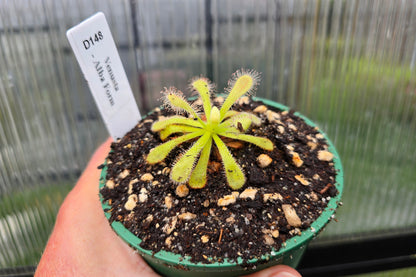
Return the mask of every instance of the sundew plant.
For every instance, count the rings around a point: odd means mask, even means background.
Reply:
[[[246,180],[244,173],[222,139],[227,138],[248,142],[266,150],[272,150],[274,146],[272,142],[266,138],[245,134],[251,125],[261,125],[261,119],[249,112],[240,112],[230,109],[241,96],[253,92],[259,83],[259,74],[254,71],[239,70],[232,75],[227,89],[228,95],[219,110],[211,101],[213,86],[207,78],[200,77],[191,81],[190,88],[198,93],[202,101],[203,113],[195,105],[188,102],[180,91],[173,87],[163,90],[166,106],[176,111],[177,115],[167,117],[155,122],[151,128],[153,132],[159,132],[161,140],[165,142],[150,150],[146,160],[150,164],[155,164],[164,160],[171,151],[181,144],[187,141],[195,141],[190,148],[185,151],[179,156],[171,169],[170,179],[177,183],[187,183],[192,188],[203,188],[207,181],[207,169],[212,148],[214,143],[221,157],[227,182],[232,189],[236,190],[242,187]],[[174,138],[167,140],[171,134],[177,134]],[[178,115],[185,112],[188,116]]]

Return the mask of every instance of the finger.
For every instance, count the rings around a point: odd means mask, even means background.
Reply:
[[[288,266],[284,265],[277,265],[255,273],[250,275],[245,276],[247,277],[302,277],[296,270]]]

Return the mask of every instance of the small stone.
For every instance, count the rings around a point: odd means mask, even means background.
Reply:
[[[266,202],[272,200],[283,200],[283,196],[282,198],[281,194],[277,193],[265,193],[263,196],[263,201]]]
[[[243,97],[242,97],[238,100],[238,104],[242,105],[244,104],[248,105],[250,102],[249,97],[245,96]]]
[[[321,179],[319,175],[318,174],[314,174],[313,177],[314,180],[320,180]]]
[[[128,199],[125,204],[124,207],[125,209],[129,211],[133,210],[136,206],[137,201],[138,199],[136,194],[131,194],[128,198]]]
[[[152,186],[156,186],[160,184],[159,181],[156,180],[152,182]]]
[[[112,189],[115,187],[115,182],[114,181],[110,179],[111,180],[107,180],[106,185],[107,188]]]
[[[292,155],[292,160],[293,164],[297,167],[301,167],[303,164],[303,162],[298,153],[292,151],[291,153]]]
[[[272,163],[273,159],[269,156],[265,154],[262,154],[257,157],[257,161],[258,165],[262,168],[264,168],[268,166]]]
[[[278,128],[279,133],[283,134],[285,131],[284,127],[280,125],[276,128]]]
[[[264,243],[268,245],[272,245],[274,244],[274,240],[271,236],[266,234],[266,235],[263,236],[264,242]]]
[[[143,187],[140,191],[139,196],[139,201],[142,203],[147,201],[148,197],[148,191],[144,188]]]
[[[307,145],[310,147],[311,151],[312,151],[316,149],[317,145],[315,142],[309,141],[308,140]]]
[[[239,149],[243,148],[244,144],[243,142],[239,141],[229,141],[231,142],[227,142],[226,145],[231,148],[235,149]]]
[[[131,180],[128,185],[128,194],[132,194],[133,190],[133,184],[139,181],[138,180],[136,177],[135,179]]]
[[[277,230],[272,230],[271,233],[274,238],[280,237],[279,236],[279,231]]]
[[[311,200],[315,202],[317,202],[319,199],[318,195],[314,192],[312,191],[310,194]]]
[[[165,241],[165,245],[169,248],[170,248],[172,243],[173,238],[174,237],[170,236],[168,237],[167,237]]]
[[[175,216],[171,218],[170,218],[168,223],[162,228],[163,232],[169,235],[175,228],[176,226],[177,221],[177,217]]]
[[[239,196],[239,198],[244,199],[250,198],[252,200],[256,199],[255,198],[255,196],[258,191],[258,189],[250,188],[248,188],[244,190]]]
[[[131,211],[126,217],[126,221],[133,221],[134,219],[135,214],[134,211]]]
[[[165,199],[165,206],[169,209],[171,209],[173,206],[173,200],[171,196],[166,196]]]
[[[179,219],[184,220],[191,220],[196,218],[196,214],[190,213],[191,212],[186,212],[184,213],[183,213],[179,215],[178,216]]]
[[[301,235],[301,230],[298,228],[294,228],[293,230],[289,231],[289,234],[294,235]]]
[[[318,141],[313,137],[310,135],[306,135],[306,138],[311,141],[314,142]]]
[[[295,178],[297,180],[303,185],[306,186],[310,185],[310,182],[305,179],[305,178],[301,173],[300,175],[296,175]]]
[[[149,173],[146,173],[142,175],[140,179],[142,181],[152,181],[154,179],[153,175]]]
[[[162,174],[167,176],[167,174],[168,176],[171,170],[169,167],[165,167],[164,169],[163,167]]]
[[[207,208],[208,206],[209,208],[210,202],[208,199],[206,200],[202,203],[203,206]]]
[[[153,221],[153,215],[151,214],[147,216],[145,220],[146,223],[149,223]]]
[[[285,217],[289,225],[293,226],[294,227],[300,227],[301,225],[301,221],[294,208],[289,204],[283,204],[282,207]]]
[[[268,110],[266,106],[265,105],[261,105],[257,107],[253,110],[253,112],[258,113],[264,113]]]
[[[266,112],[266,116],[269,122],[274,123],[279,122],[280,120],[280,115],[277,113],[270,110],[267,110]]]
[[[219,96],[215,98],[214,101],[215,102],[220,103],[218,104],[222,104],[224,101],[225,100],[224,97]]]
[[[333,158],[333,154],[331,152],[323,150],[319,150],[321,151],[318,151],[318,159],[322,161],[331,161]]]
[[[118,177],[119,179],[123,179],[128,176],[130,172],[128,172],[130,171],[126,169],[124,170],[120,173]]]
[[[318,139],[322,139],[325,137],[320,133],[319,133],[314,136]]]
[[[293,124],[288,124],[288,128],[294,131],[297,131],[297,127]]]
[[[231,217],[226,218],[226,222],[228,223],[232,223],[231,224],[235,222],[235,218],[233,216],[229,216]]]
[[[177,196],[181,197],[185,197],[189,194],[189,190],[186,184],[181,184],[177,186],[175,192]]]
[[[205,235],[204,234],[201,238],[201,242],[203,243],[207,243],[209,240],[209,236]]]
[[[239,194],[238,192],[233,192],[232,194],[224,196],[223,198],[218,199],[217,204],[219,206],[227,206],[236,202],[237,198]]]

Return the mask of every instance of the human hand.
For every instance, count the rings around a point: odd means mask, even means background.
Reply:
[[[137,253],[128,246],[111,228],[102,210],[98,195],[98,186],[100,171],[96,169],[102,163],[109,153],[112,140],[109,139],[97,149],[74,188],[67,196],[59,210],[53,230],[34,276],[132,276],[153,277],[158,276]],[[302,276],[295,270],[285,265],[278,265],[250,275],[250,277],[297,277]]]

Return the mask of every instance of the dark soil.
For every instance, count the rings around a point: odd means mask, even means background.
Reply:
[[[146,163],[145,158],[150,149],[161,143],[158,133],[151,133],[150,128],[160,115],[169,115],[168,111],[156,109],[123,138],[111,146],[113,151],[108,156],[107,182],[112,181],[99,191],[112,208],[110,221],[120,221],[128,229],[142,239],[141,247],[156,252],[164,250],[191,257],[192,261],[207,263],[221,261],[225,258],[234,260],[240,257],[245,261],[278,250],[287,239],[301,233],[305,229],[322,213],[331,197],[338,193],[335,187],[335,171],[332,161],[319,159],[318,152],[327,150],[326,141],[317,129],[309,126],[291,111],[287,112],[277,111],[280,116],[279,122],[271,122],[266,113],[254,113],[263,119],[263,126],[253,127],[246,133],[269,138],[274,143],[275,149],[269,152],[249,143],[239,144],[228,140],[229,148],[245,173],[248,182],[237,192],[242,193],[248,188],[255,192],[254,199],[235,197],[235,202],[225,206],[218,206],[220,199],[226,197],[231,198],[233,191],[227,184],[219,156],[214,146],[212,151],[207,185],[202,189],[189,189],[189,194],[182,198],[176,194],[177,185],[169,180],[169,169],[176,158],[184,150],[176,149],[170,153],[163,163],[152,166]],[[235,105],[233,109],[251,111],[263,103],[251,101],[247,104]],[[267,154],[272,160],[271,164],[263,168],[259,166],[257,159],[260,154]],[[130,211],[125,208],[128,197],[133,194],[137,196],[136,206]],[[299,224],[288,219],[288,207],[293,209],[300,220]],[[297,165],[296,152],[303,163]]]

